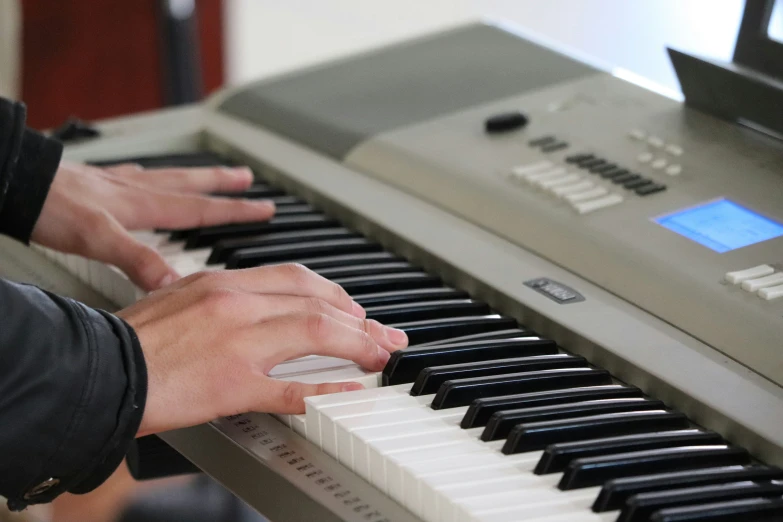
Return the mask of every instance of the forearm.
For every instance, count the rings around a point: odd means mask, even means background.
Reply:
[[[13,102],[0,98],[0,234],[8,235],[27,243],[44,203],[61,158],[62,144],[25,127],[26,110],[23,104]]]
[[[102,483],[119,465],[138,429],[146,399],[146,369],[138,342],[132,329],[116,317],[86,307],[74,301],[49,294],[31,286],[14,284],[0,279],[0,436],[0,494],[8,498],[11,509],[21,509],[29,504],[47,502],[66,491],[77,493],[90,491]],[[40,494],[30,495],[39,484],[55,483]]]

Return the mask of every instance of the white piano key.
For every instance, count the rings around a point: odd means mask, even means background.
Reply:
[[[472,440],[454,445],[449,445],[432,448],[416,449],[409,452],[400,453],[396,455],[386,456],[384,481],[385,487],[384,491],[390,496],[399,502],[404,504],[405,494],[406,476],[411,480],[406,471],[406,466],[423,463],[432,466],[437,464],[441,461],[457,455],[464,459],[477,455],[486,459],[491,453],[488,449],[479,447]]]
[[[542,452],[528,453],[513,455],[504,455],[500,453],[499,448],[490,448],[491,444],[487,444],[487,449],[491,454],[487,456],[486,464],[479,466],[473,466],[459,470],[449,470],[445,472],[426,474],[419,479],[418,490],[418,499],[414,496],[410,502],[406,496],[406,504],[418,514],[428,520],[452,520],[454,511],[449,499],[466,497],[473,491],[476,485],[485,482],[507,482],[520,479],[524,479],[530,475],[521,472],[519,467],[532,468],[541,456]]]
[[[451,454],[446,457],[439,458],[435,461],[424,461],[409,463],[402,466],[402,476],[404,493],[403,504],[419,516],[423,515],[424,492],[427,491],[427,499],[431,501],[433,514],[437,512],[435,505],[435,491],[439,486],[454,487],[456,482],[469,480],[471,484],[488,477],[494,478],[503,472],[495,474],[493,470],[503,468],[507,468],[516,475],[516,469],[510,468],[512,464],[529,459],[529,454],[513,455],[505,456],[493,448],[487,447],[474,451],[464,446],[456,447],[454,452],[449,451],[452,446],[443,447]],[[476,447],[472,440],[469,446]]]
[[[595,513],[589,510],[582,510],[578,513],[558,514],[549,514],[533,519],[526,520],[526,522],[616,522],[621,511],[615,511],[599,513]]]
[[[354,470],[369,481],[383,490],[385,486],[385,462],[387,458],[398,453],[428,448],[433,448],[465,442],[471,442],[480,448],[486,444],[478,439],[476,433],[469,433],[473,430],[454,430],[444,423],[421,426],[417,424],[410,425],[417,428],[412,435],[376,441],[372,446],[366,447],[367,451],[354,451]]]
[[[301,415],[290,415],[291,428],[297,433],[302,436],[306,438],[307,436],[306,422],[305,415],[301,413]]]
[[[372,410],[376,402],[384,402],[391,399],[409,402],[412,398],[409,394],[411,387],[410,383],[396,386],[361,390],[316,397],[305,398],[307,411],[310,415],[309,424],[318,425],[320,443],[325,452],[333,457],[338,458],[336,430],[332,413],[334,412],[333,408],[351,405]],[[381,403],[378,408],[385,408]]]
[[[601,489],[597,487],[564,492],[554,488],[550,489],[532,490],[530,495],[522,496],[521,491],[517,496],[511,495],[508,499],[509,506],[500,507],[479,511],[464,508],[460,513],[464,518],[457,517],[456,521],[463,522],[517,522],[522,521],[545,520],[550,517],[572,515],[588,512]],[[504,499],[496,498],[496,504],[506,502],[505,496]]]
[[[432,415],[433,411],[414,402],[409,408],[389,414],[382,414],[348,418],[336,421],[335,425],[337,438],[338,458],[352,468],[365,464],[368,458],[368,446],[370,442],[408,436],[412,434],[425,433],[436,430],[453,429],[453,426],[440,421],[438,417]]]
[[[290,376],[329,369],[342,368],[349,366],[355,366],[355,363],[349,360],[332,357],[320,357],[316,358],[309,358],[290,361],[276,366],[269,371],[268,376],[277,378],[286,376]]]
[[[308,423],[316,433],[312,433],[313,442],[324,448],[324,438],[329,439],[328,446],[335,449],[337,438],[337,431],[334,423],[339,419],[357,417],[374,413],[396,411],[412,407],[422,407],[430,405],[433,395],[413,397],[406,395],[384,400],[367,401],[358,403],[337,405],[330,407],[321,408],[320,412],[308,406]],[[319,416],[327,418],[322,427]],[[329,433],[321,433],[327,430]]]
[[[541,477],[534,475],[533,471],[543,452],[538,451],[518,455],[504,456],[512,463],[483,470],[465,473],[461,479],[448,481],[448,480],[433,478],[423,481],[431,487],[422,488],[423,493],[431,493],[431,496],[422,497],[422,501],[424,512],[431,511],[438,514],[436,520],[454,520],[460,510],[459,500],[474,498],[542,486]],[[549,488],[550,482],[545,483]]]

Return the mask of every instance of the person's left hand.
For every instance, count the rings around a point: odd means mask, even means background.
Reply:
[[[135,284],[147,291],[157,290],[180,277],[158,252],[135,239],[128,231],[159,228],[175,229],[243,222],[269,220],[275,213],[273,202],[201,196],[196,193],[243,191],[252,183],[252,172],[246,168],[181,168],[144,170],[137,165],[128,164],[101,168],[63,161],[60,165],[39,218],[33,230],[31,239],[44,246],[67,253],[76,254],[116,266],[125,272]]]

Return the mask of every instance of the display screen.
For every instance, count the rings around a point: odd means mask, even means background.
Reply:
[[[723,253],[778,237],[783,236],[783,225],[726,199],[721,199],[656,218],[657,223],[679,234],[719,253]]]

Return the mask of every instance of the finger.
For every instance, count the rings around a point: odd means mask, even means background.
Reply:
[[[244,309],[253,310],[258,314],[257,321],[265,321],[293,314],[324,314],[341,323],[351,328],[365,332],[380,346],[389,351],[394,351],[403,348],[407,345],[407,336],[403,331],[384,326],[377,321],[361,318],[341,310],[319,298],[264,294],[265,295],[252,295]]]
[[[275,205],[272,201],[213,197],[165,192],[140,190],[132,207],[133,215],[126,216],[125,222],[134,229],[158,227],[174,229],[193,228],[244,222],[267,221],[275,215]]]
[[[350,360],[371,371],[381,371],[390,358],[390,352],[383,348],[365,331],[348,326],[325,314],[292,314],[258,324],[257,336],[264,339],[264,364],[263,368],[267,373],[275,366],[284,361],[310,355],[321,355]]]
[[[138,286],[146,291],[152,291],[167,285],[180,277],[159,253],[134,238],[111,216],[103,215],[91,229],[95,236],[90,243],[89,256],[99,261],[117,266],[121,270]]]
[[[131,181],[165,191],[198,193],[221,192],[237,192],[245,190],[252,184],[253,178],[252,171],[246,167],[236,167],[170,168],[142,170],[136,165],[125,164],[106,169],[110,172]]]
[[[282,414],[300,414],[305,412],[304,397],[360,390],[364,388],[361,384],[353,382],[347,382],[308,384],[289,381],[282,381],[274,379],[266,379],[263,383],[259,401],[254,409],[263,412]]]
[[[339,310],[363,319],[366,315],[363,308],[355,302],[343,288],[299,264],[284,264],[270,266],[236,270],[205,272],[186,277],[179,285],[197,284],[212,288],[232,288],[255,294],[296,296],[313,298],[325,301]]]

